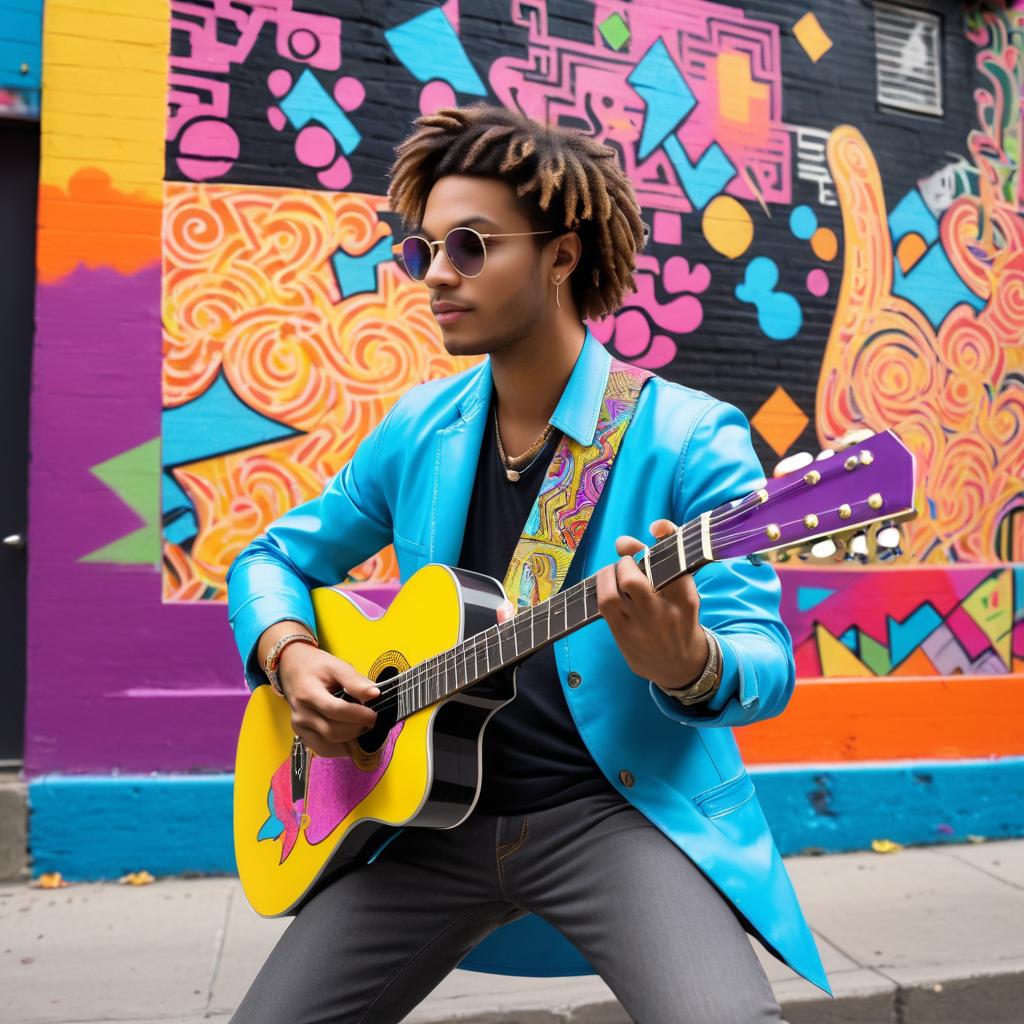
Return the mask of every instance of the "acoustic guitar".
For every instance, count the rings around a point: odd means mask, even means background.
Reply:
[[[481,785],[481,742],[488,719],[516,696],[515,666],[530,654],[599,618],[593,575],[497,625],[495,613],[506,597],[501,583],[491,578],[441,564],[428,564],[411,576],[385,611],[339,586],[311,590],[320,645],[378,684],[382,694],[368,704],[377,714],[375,727],[349,744],[353,757],[331,758],[315,756],[291,733],[290,706],[267,685],[257,687],[249,697],[237,749],[234,794],[234,836],[237,865],[244,892],[255,910],[266,917],[294,913],[320,883],[361,862],[400,827],[454,828],[471,813]],[[914,457],[890,430],[869,436],[840,454],[827,449],[803,469],[771,480],[741,500],[707,511],[635,556],[655,590],[716,560],[744,557],[757,561],[772,553],[801,547],[804,554],[825,544],[834,559],[866,560],[869,542],[881,558],[898,554],[898,521],[914,516]]]

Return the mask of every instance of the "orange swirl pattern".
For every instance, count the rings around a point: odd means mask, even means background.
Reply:
[[[447,355],[423,288],[408,280],[391,262],[378,267],[378,290],[341,299],[330,259],[340,247],[350,254],[365,252],[391,233],[377,213],[387,207],[384,197],[264,188],[167,184],[164,223],[163,316],[163,401],[170,408],[199,397],[222,372],[239,399],[256,411],[303,434],[174,468],[173,475],[193,503],[199,530],[189,551],[168,542],[164,547],[164,601],[225,599],[225,572],[236,555],[276,517],[318,494],[402,393],[418,382],[455,373],[476,361]],[[353,579],[377,582],[397,577],[396,561],[389,548],[352,571]]]
[[[1020,383],[1024,365],[1024,221],[1007,207],[984,208],[976,197],[960,197],[945,212],[940,223],[941,243],[956,272],[988,303],[979,313],[964,304],[953,309],[937,330],[913,303],[893,293],[893,255],[880,176],[873,155],[859,130],[842,125],[829,136],[828,156],[843,216],[845,242],[844,269],[835,316],[820,371],[816,410],[819,439],[826,446],[852,428],[894,429],[918,458],[918,518],[904,526],[908,556],[924,562],[1021,560],[1024,556],[1024,517],[1010,514],[1024,505],[1024,389]],[[978,246],[980,217],[992,218],[1004,243],[993,260]]]

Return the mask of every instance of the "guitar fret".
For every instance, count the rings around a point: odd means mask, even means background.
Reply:
[[[402,718],[532,654],[544,646],[598,619],[596,577],[590,576],[563,590],[538,605],[520,609],[512,618],[487,628],[408,671],[394,690],[398,716]],[[636,561],[655,590],[660,589],[683,572],[692,571],[707,563],[711,547],[712,513],[705,513],[644,550]]]

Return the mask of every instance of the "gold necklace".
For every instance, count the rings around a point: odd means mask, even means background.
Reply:
[[[523,463],[542,449],[549,439],[554,429],[553,425],[549,423],[539,437],[525,452],[518,456],[507,456],[502,445],[498,420],[497,409],[494,408],[494,417],[496,438],[499,455],[508,480],[516,483],[520,478],[520,470],[527,468]]]

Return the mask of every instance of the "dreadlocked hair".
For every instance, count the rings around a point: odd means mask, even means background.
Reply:
[[[481,104],[462,108],[444,108],[415,120],[416,129],[397,147],[388,193],[391,207],[408,226],[421,223],[431,186],[444,175],[459,174],[499,178],[514,188],[522,208],[536,230],[577,231],[582,244],[580,260],[569,282],[578,309],[585,318],[599,318],[620,308],[627,293],[636,290],[634,278],[635,256],[644,247],[644,227],[633,187],[618,163],[617,151],[580,132],[542,124],[518,112],[502,107]]]

